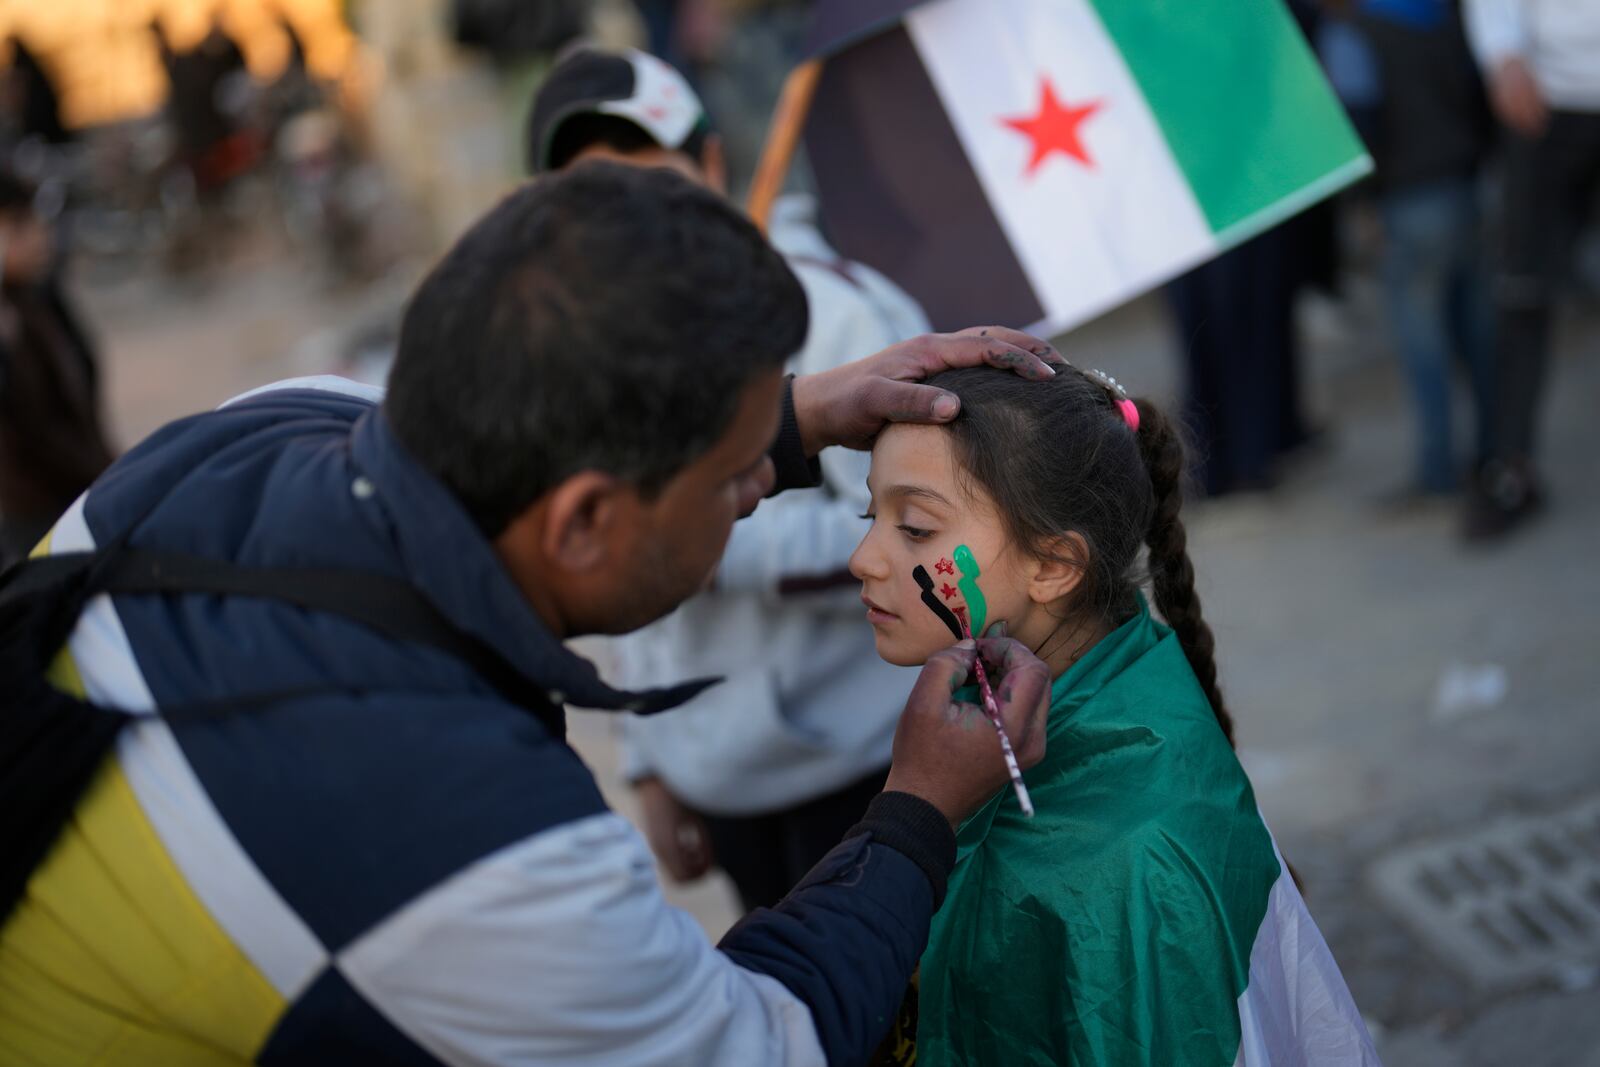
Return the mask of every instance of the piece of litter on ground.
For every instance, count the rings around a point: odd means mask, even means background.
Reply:
[[[1600,964],[1565,964],[1554,969],[1553,977],[1558,988],[1564,993],[1580,993],[1600,986]]]
[[[1450,720],[1496,708],[1505,700],[1509,687],[1508,676],[1504,667],[1495,663],[1473,664],[1457,662],[1447,665],[1439,677],[1433,705],[1433,717],[1438,720]]]

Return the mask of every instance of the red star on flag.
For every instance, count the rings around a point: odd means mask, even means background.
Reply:
[[[1025,173],[1030,176],[1054,153],[1064,153],[1091,169],[1095,166],[1081,139],[1080,126],[1103,107],[1104,101],[1094,100],[1078,106],[1063,105],[1048,78],[1042,78],[1040,103],[1036,114],[1028,117],[1002,118],[1000,122],[1032,139],[1032,154]]]
[[[941,593],[946,600],[950,599],[957,594],[958,589],[946,583],[941,588]]]
[[[942,558],[936,562],[935,569],[936,573],[947,574],[954,575],[954,565],[950,560]]]

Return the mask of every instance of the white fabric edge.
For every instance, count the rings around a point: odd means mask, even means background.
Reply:
[[[384,387],[359,382],[336,375],[324,374],[285,379],[255,388],[230,398],[219,405],[219,410],[262,395],[282,390],[307,389],[349,396],[376,404],[382,401],[386,392]]]
[[[1333,955],[1304,902],[1273,841],[1281,872],[1270,892],[1266,911],[1252,947],[1248,983],[1238,1000],[1241,1040],[1234,1067],[1382,1067],[1373,1042]]]

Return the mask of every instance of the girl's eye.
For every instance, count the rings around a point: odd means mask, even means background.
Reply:
[[[920,542],[925,540],[932,536],[932,531],[922,529],[903,524],[900,524],[897,528],[911,540]]]
[[[875,521],[876,515],[870,511],[859,516],[860,519],[870,521]]]

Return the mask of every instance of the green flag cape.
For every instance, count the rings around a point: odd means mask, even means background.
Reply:
[[[958,862],[921,966],[916,1062],[924,1067],[955,1065],[1161,1064],[1194,1067],[1240,1063],[1377,1063],[1371,1045],[1334,962],[1283,868],[1252,791],[1172,631],[1153,620],[1141,602],[1140,612],[1093,648],[1053,685],[1046,758],[1025,775],[1038,815],[1026,820],[1007,788],[960,828]]]

